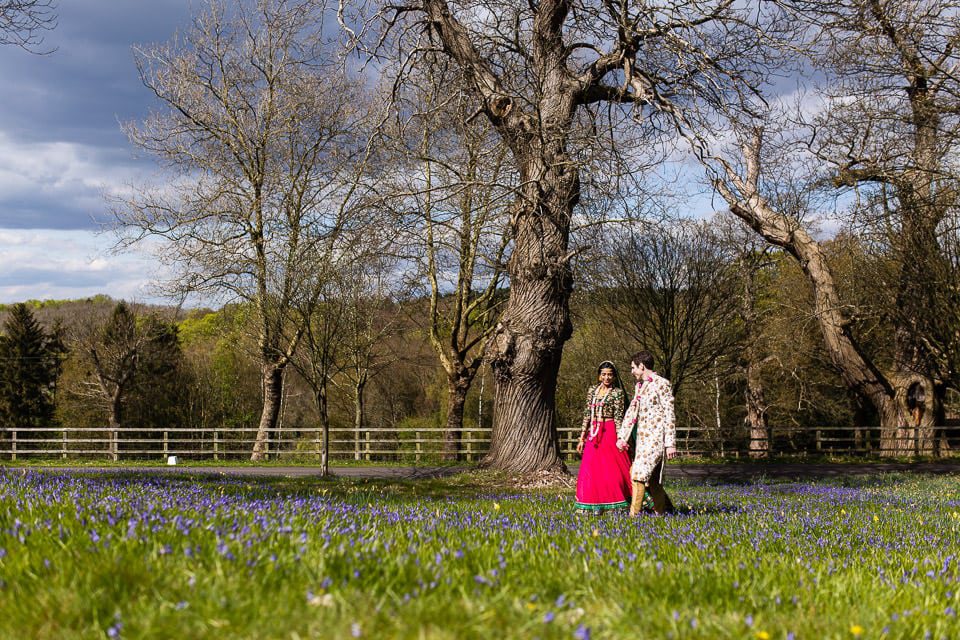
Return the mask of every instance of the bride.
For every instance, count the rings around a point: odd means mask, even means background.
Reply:
[[[598,383],[588,389],[586,406],[584,410],[583,426],[576,451],[582,454],[582,460],[578,475],[575,507],[582,510],[599,511],[629,507],[632,495],[629,454],[617,448],[617,430],[624,416],[625,392],[615,365],[609,361],[600,362],[597,372]]]

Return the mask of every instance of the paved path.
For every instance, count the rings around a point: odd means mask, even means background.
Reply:
[[[715,464],[669,464],[665,473],[668,479],[693,479],[708,482],[745,482],[758,479],[814,479],[818,478],[878,474],[894,472],[941,474],[960,474],[960,459],[935,462],[897,463],[876,462],[870,463],[819,463],[776,462],[764,463],[734,462]],[[232,466],[167,466],[145,467],[141,466],[73,467],[58,466],[2,467],[7,469],[22,468],[94,473],[117,471],[137,472],[142,471],[181,474],[207,474],[246,477],[319,477],[318,467],[302,466],[268,466],[236,465]],[[335,466],[330,468],[332,476],[357,479],[385,479],[412,480],[444,477],[457,474],[466,468],[442,467]],[[567,469],[575,477],[580,464],[570,464]]]
[[[688,478],[708,481],[741,482],[762,478],[791,479],[805,480],[830,477],[869,475],[898,472],[903,473],[952,474],[960,475],[960,460],[933,462],[901,463],[870,462],[864,463],[802,463],[794,462],[774,463],[730,463],[710,465],[668,465],[666,472],[667,478]]]

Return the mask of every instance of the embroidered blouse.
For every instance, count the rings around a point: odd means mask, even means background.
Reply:
[[[582,430],[586,433],[591,425],[591,419],[597,421],[614,420],[618,429],[623,418],[625,407],[625,394],[622,388],[613,387],[602,397],[597,396],[602,384],[589,387],[587,394],[587,400],[583,415]]]

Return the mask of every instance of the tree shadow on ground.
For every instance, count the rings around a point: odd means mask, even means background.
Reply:
[[[354,501],[367,501],[375,499],[489,500],[522,495],[561,495],[569,492],[569,487],[563,486],[528,489],[518,488],[514,477],[503,472],[474,470],[443,472],[433,471],[390,478],[358,478],[338,476],[242,476],[226,474],[214,470],[198,469],[183,473],[171,473],[153,470],[120,469],[60,470],[54,468],[35,472],[90,477],[102,481],[163,483],[172,486],[192,485],[213,489],[224,494],[259,499],[270,499],[280,497],[315,497],[319,495]]]

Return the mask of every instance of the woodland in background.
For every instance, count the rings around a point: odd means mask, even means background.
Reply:
[[[626,250],[609,258],[609,264],[582,261],[584,287],[576,290],[571,303],[575,330],[565,350],[558,383],[557,417],[560,427],[579,425],[587,388],[601,359],[615,360],[629,389],[629,355],[642,345],[656,352],[659,369],[683,380],[677,390],[678,425],[695,428],[714,442],[717,454],[728,448],[744,448],[751,434],[747,402],[747,354],[756,360],[752,375],[762,384],[763,418],[779,442],[810,443],[814,427],[876,426],[876,419],[847,389],[824,350],[821,335],[812,315],[809,288],[797,266],[777,251],[751,254],[756,269],[743,270],[741,248],[719,234],[723,225],[702,224],[695,233],[673,234],[684,243],[671,245],[649,236],[632,249],[656,247],[660,260],[676,259],[678,272],[693,273],[691,262],[704,259],[704,243],[710,246],[711,271],[699,275],[715,289],[705,290],[699,281],[672,290],[617,288],[617,271],[632,254]],[[263,400],[255,328],[245,305],[230,305],[216,311],[118,303],[105,295],[86,300],[27,302],[25,306],[43,328],[61,337],[57,353],[59,374],[48,388],[53,410],[43,424],[67,429],[115,424],[143,429],[143,439],[158,439],[160,430],[174,426],[191,428],[201,437],[219,427],[257,427]],[[367,346],[370,366],[360,419],[373,430],[373,439],[397,440],[397,429],[446,426],[447,378],[431,347],[426,322],[429,301],[421,297],[393,298],[364,302],[371,325],[382,329],[378,342]],[[842,233],[826,245],[850,306],[862,311],[865,332],[882,337],[884,330],[869,311],[876,302],[864,265],[869,261],[854,238]],[[348,428],[357,423],[356,362],[349,327],[337,339],[329,395],[330,426]],[[286,372],[280,426],[287,434],[302,432],[303,452],[309,458],[320,419],[313,388],[293,366]],[[464,404],[463,428],[468,430],[478,423],[480,383],[484,376],[483,425],[491,426],[492,387],[490,368],[482,366]],[[115,386],[101,381],[97,371],[111,355],[119,364],[126,355],[135,362],[118,403]],[[708,333],[719,332],[720,336],[697,336],[685,307],[705,307],[724,320],[722,326],[710,325]],[[120,337],[116,325],[118,307],[135,319]],[[676,311],[673,318],[654,318],[643,305]],[[14,305],[0,306],[0,325],[8,325]],[[746,273],[750,273],[751,316],[741,311],[747,300]],[[7,344],[0,339],[0,358],[11,363]],[[960,404],[951,394],[947,414],[952,417]],[[0,399],[6,425],[14,410]],[[879,339],[865,347],[880,353],[886,345]],[[716,298],[731,304],[733,312],[716,308]],[[353,452],[343,447],[330,455],[348,457]],[[702,349],[709,337],[714,350]]]

